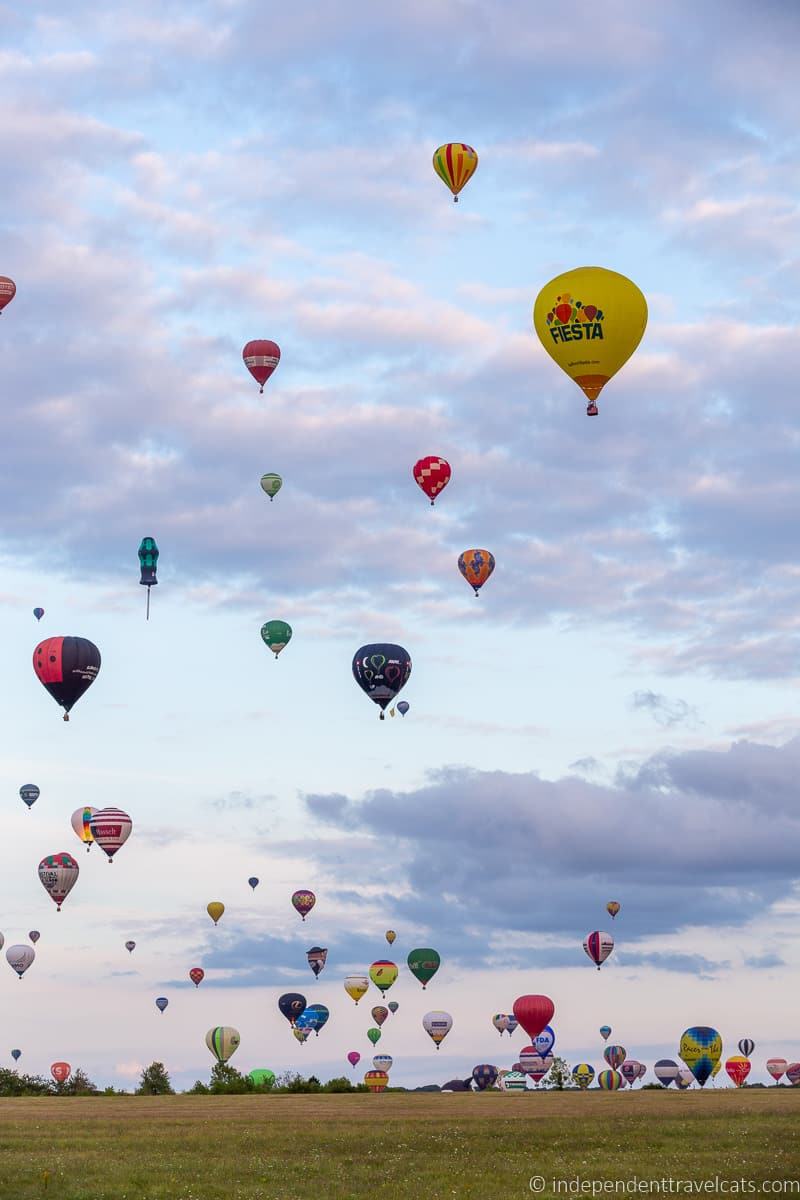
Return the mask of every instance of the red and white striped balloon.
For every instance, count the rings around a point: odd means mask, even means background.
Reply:
[[[260,392],[263,393],[264,385],[275,370],[280,360],[281,354],[280,349],[274,341],[263,339],[249,341],[243,348],[242,355],[244,362],[252,376],[260,384]]]
[[[90,828],[93,839],[107,855],[110,863],[115,854],[126,842],[132,830],[132,821],[129,815],[123,811],[112,807],[95,811],[90,818]]]

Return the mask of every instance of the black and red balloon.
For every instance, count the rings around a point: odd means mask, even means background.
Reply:
[[[98,649],[90,640],[80,637],[50,637],[37,645],[33,655],[33,667],[39,680],[54,699],[65,711],[64,720],[68,720],[71,709],[96,679],[101,665],[101,657]]]

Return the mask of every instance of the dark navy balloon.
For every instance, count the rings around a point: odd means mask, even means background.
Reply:
[[[384,719],[384,710],[394,699],[406,683],[410,675],[412,666],[409,654],[402,646],[389,643],[363,645],[355,654],[352,664],[352,669],[355,680],[361,688],[381,709],[380,718]]]
[[[278,1005],[280,1011],[293,1026],[298,1018],[306,1009],[306,999],[302,994],[296,993],[286,993],[279,998]]]
[[[168,1005],[169,1002],[167,998],[163,997],[160,997],[156,999],[155,1003],[157,1007],[162,1014]]]
[[[17,1062],[21,1056],[22,1052],[20,1049],[12,1049],[11,1054],[12,1058]]]
[[[38,623],[44,615],[45,610],[41,607],[37,607],[33,609],[33,614],[36,618]]]
[[[257,887],[259,883],[259,879],[256,877],[251,877],[247,880],[250,886],[253,890]]]
[[[21,798],[29,809],[38,798],[40,794],[40,790],[38,786],[33,784],[26,784],[20,788],[19,793]]]
[[[498,1073],[497,1067],[489,1064],[481,1064],[473,1067],[472,1077],[479,1091],[482,1091],[493,1086],[497,1079]]]

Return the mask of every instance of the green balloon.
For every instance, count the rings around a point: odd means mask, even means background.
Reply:
[[[255,1069],[249,1072],[249,1077],[256,1087],[266,1084],[272,1084],[275,1080],[275,1073],[269,1069],[262,1068],[260,1069]]]
[[[281,476],[275,473],[266,473],[261,478],[261,487],[272,501],[274,497],[282,487],[282,480]]]
[[[410,952],[407,959],[408,966],[411,972],[425,989],[426,985],[436,973],[439,968],[441,960],[438,952],[430,948],[417,948]]]
[[[276,658],[289,642],[292,636],[292,630],[289,624],[281,620],[272,620],[265,623],[261,629],[261,637],[267,647],[273,651]]]
[[[373,1045],[377,1044],[381,1037],[381,1030],[375,1027],[368,1030],[367,1035],[369,1039]]]

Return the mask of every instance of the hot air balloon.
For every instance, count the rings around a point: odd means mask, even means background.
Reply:
[[[393,1064],[393,1057],[387,1054],[378,1054],[373,1057],[372,1061],[374,1069],[384,1071],[388,1074]]]
[[[474,1067],[472,1071],[472,1077],[478,1091],[483,1091],[494,1086],[497,1080],[498,1074],[498,1067],[488,1064],[479,1064]]]
[[[473,588],[476,598],[479,594],[479,591],[492,574],[495,568],[495,558],[489,551],[482,549],[468,549],[460,554],[458,560],[458,567],[463,577]]]
[[[242,353],[243,360],[247,368],[260,387],[260,393],[263,393],[264,386],[278,365],[281,356],[279,347],[274,341],[262,339],[249,341],[244,347]]]
[[[351,1066],[355,1069],[361,1058],[360,1052],[354,1050],[347,1053],[347,1059]]]
[[[725,1070],[737,1088],[742,1087],[750,1072],[751,1068],[751,1064],[748,1058],[743,1055],[736,1055],[727,1059],[725,1063]]]
[[[38,623],[46,612],[42,607],[37,607],[32,610],[34,615]]]
[[[5,941],[4,937],[2,933],[0,933],[0,948],[1,950],[3,946]]]
[[[643,1065],[636,1060],[626,1060],[620,1065],[620,1071],[627,1084],[632,1087],[635,1082],[640,1078],[640,1069]]]
[[[694,1077],[691,1071],[685,1068],[679,1069],[674,1081],[675,1085],[678,1090],[685,1090],[689,1088],[694,1081]]]
[[[510,1071],[503,1076],[501,1080],[501,1086],[504,1091],[515,1092],[524,1092],[527,1088],[527,1078],[524,1073],[515,1071]]]
[[[315,976],[318,977],[326,962],[328,950],[314,945],[307,953],[307,961]]]
[[[319,1004],[308,1005],[295,1019],[295,1028],[306,1028],[313,1031],[317,1037],[320,1031],[328,1021],[330,1014],[329,1010],[325,1005]]]
[[[16,286],[13,280],[5,276],[0,276],[0,314],[4,309],[13,299],[16,293]]]
[[[370,1092],[375,1093],[383,1092],[388,1084],[389,1078],[387,1074],[382,1071],[373,1070],[366,1072],[364,1078],[364,1082]]]
[[[797,1086],[800,1082],[800,1062],[795,1062],[788,1065],[785,1072],[786,1078],[792,1086]]]
[[[535,1046],[532,1044],[522,1048],[519,1054],[519,1061],[518,1066],[523,1072],[529,1075],[539,1064],[540,1060],[540,1056]]]
[[[407,957],[407,964],[414,977],[421,983],[424,990],[439,968],[441,960],[438,952],[430,948],[419,948],[411,950]]]
[[[38,644],[33,655],[34,670],[41,683],[60,706],[64,708],[64,721],[69,720],[69,713],[75,704],[96,679],[101,665],[101,657],[98,649],[92,642],[80,637],[51,637]]]
[[[75,833],[86,846],[88,852],[90,851],[94,838],[91,829],[91,818],[98,811],[92,807],[85,806],[76,810],[71,817],[71,824]]]
[[[313,1030],[309,1027],[302,1027],[296,1023],[292,1028],[291,1032],[297,1041],[303,1046]]]
[[[215,1027],[209,1030],[206,1035],[206,1045],[220,1064],[227,1062],[240,1044],[240,1034],[234,1027]]]
[[[528,1060],[528,1069],[527,1073],[534,1083],[538,1085],[552,1067],[554,1062],[554,1057],[550,1055],[545,1056],[537,1055]]]
[[[398,968],[396,964],[388,960],[377,960],[370,965],[369,974],[371,980],[379,989],[383,997],[386,991],[390,988],[397,978],[398,974]]]
[[[417,461],[413,468],[414,479],[429,499],[432,507],[436,497],[444,489],[451,477],[451,469],[449,463],[444,459],[438,456],[427,456]]]
[[[407,701],[403,700],[397,704],[397,709],[403,718],[410,709],[410,705]]]
[[[498,1031],[501,1037],[508,1028],[508,1015],[497,1013],[492,1018],[492,1023],[497,1031]]]
[[[22,1052],[20,1049],[12,1049],[10,1053],[15,1062],[18,1061],[21,1056]]]
[[[788,1064],[786,1059],[780,1058],[770,1058],[765,1065],[768,1072],[775,1081],[777,1083],[786,1071]]]
[[[381,1037],[381,1029],[374,1027],[367,1030],[367,1036],[373,1045],[377,1044]]]
[[[619,902],[611,900],[606,904],[606,908],[613,920],[619,912],[621,908]]]
[[[136,945],[135,941],[130,940],[125,942],[125,947],[130,954],[135,949]]]
[[[349,996],[353,999],[357,1006],[359,999],[365,995],[369,987],[369,978],[365,975],[348,975],[344,981],[344,987]]]
[[[195,967],[189,970],[189,978],[194,983],[195,987],[199,987],[199,984],[203,981],[205,973],[203,969],[198,967]]]
[[[441,1011],[432,1011],[425,1014],[422,1019],[422,1026],[435,1043],[437,1050],[452,1027],[453,1019],[449,1013]]]
[[[280,475],[270,472],[261,476],[260,485],[263,491],[268,495],[271,502],[282,487],[282,479]]]
[[[397,1012],[399,1008],[398,1002],[393,1000],[393,1001],[388,1002],[387,1006],[390,1013],[393,1014]]]
[[[207,906],[207,910],[208,914],[211,918],[216,926],[221,918],[225,910],[225,907],[223,903],[218,901],[211,901]]]
[[[276,1077],[274,1072],[270,1069],[262,1068],[257,1068],[250,1071],[248,1075],[256,1088],[267,1088],[273,1085]]]
[[[59,1084],[63,1084],[67,1082],[71,1073],[71,1065],[66,1062],[54,1062],[50,1068],[53,1079]]]
[[[302,920],[305,921],[306,916],[313,908],[316,902],[315,894],[309,890],[302,889],[294,892],[291,898],[291,902],[295,909],[301,916]]]
[[[35,945],[39,940],[41,935],[38,930],[30,930],[28,936],[30,941]]]
[[[280,1011],[289,1022],[293,1025],[306,1008],[306,999],[302,994],[296,993],[285,993],[279,998],[278,1005]]]
[[[552,1000],[548,997],[541,995],[525,995],[520,997],[514,1002],[513,1009],[514,1015],[519,1023],[531,1039],[535,1038],[551,1021],[555,1011]]]
[[[555,1034],[551,1026],[547,1025],[532,1041],[538,1053],[544,1057],[552,1053],[555,1045]]]
[[[75,859],[67,852],[59,852],[44,857],[40,862],[38,869],[39,878],[42,884],[57,906],[57,911],[61,911],[61,906],[76,882],[79,874],[79,866]]]
[[[681,1038],[679,1053],[681,1058],[693,1075],[698,1084],[702,1087],[710,1076],[714,1065],[721,1059],[722,1047],[722,1040],[718,1032],[710,1027],[691,1027],[684,1032]]]
[[[259,883],[259,879],[256,877],[251,877],[248,879],[248,883],[251,889],[255,890]]]
[[[352,661],[353,676],[360,687],[381,709],[380,720],[384,720],[384,710],[404,686],[410,675],[412,666],[409,654],[403,647],[390,643],[366,644],[358,649]]]
[[[625,1048],[619,1045],[608,1045],[604,1050],[604,1056],[605,1060],[612,1069],[618,1069],[626,1059],[626,1052]]]
[[[588,934],[584,940],[583,945],[584,950],[599,970],[601,965],[608,957],[614,949],[614,940],[606,933],[599,931],[595,931]]]
[[[292,638],[292,630],[289,624],[281,620],[269,620],[261,628],[261,637],[265,645],[273,652],[276,659]]]
[[[165,997],[160,997],[155,1000],[155,1004],[161,1014],[162,1014],[168,1006],[169,1000]]]
[[[106,854],[110,865],[114,856],[125,843],[132,832],[132,821],[129,815],[118,808],[110,807],[93,811],[90,820],[90,829],[93,839]]]
[[[595,1077],[595,1073],[594,1069],[590,1064],[584,1063],[580,1063],[573,1067],[572,1072],[572,1078],[581,1090],[587,1089]]]
[[[742,1038],[738,1044],[738,1048],[741,1055],[747,1058],[751,1057],[755,1048],[755,1044],[753,1040],[748,1038]]]
[[[386,940],[389,945],[392,945],[396,939],[396,932],[390,929],[386,931],[385,936]]]
[[[639,1070],[638,1071],[638,1077],[641,1078],[646,1074],[647,1070],[646,1065],[640,1062],[638,1065]]]
[[[372,1019],[378,1027],[381,1027],[389,1015],[389,1011],[387,1007],[381,1006],[374,1006],[371,1010]]]
[[[447,143],[438,147],[433,156],[433,166],[435,171],[452,193],[456,203],[459,193],[473,175],[478,165],[478,155],[472,147],[464,143]]]
[[[33,962],[35,958],[35,951],[33,947],[27,944],[18,944],[7,947],[6,954],[6,958],[9,964],[15,971],[21,979],[24,974]]]
[[[619,1090],[623,1085],[624,1081],[621,1075],[615,1070],[611,1069],[599,1071],[597,1078],[598,1084],[601,1090],[606,1090],[610,1091]]]
[[[38,786],[33,784],[25,784],[19,790],[19,795],[29,810],[38,798],[40,794],[40,790]]]
[[[647,303],[639,288],[625,276],[601,267],[582,267],[555,277],[541,290],[535,301],[533,319],[535,330],[546,351],[584,392],[588,400],[587,415],[597,415],[597,399],[602,388],[619,370],[635,351],[644,333],[647,321]]]
[[[509,1036],[512,1036],[519,1024],[517,1017],[513,1014],[507,1014],[508,1020],[508,1030]]]
[[[149,620],[150,597],[150,590],[152,586],[156,586],[158,582],[156,574],[159,555],[159,550],[154,538],[147,536],[142,539],[138,551],[138,557],[140,565],[140,585],[147,586],[146,619]]]
[[[678,1075],[678,1063],[673,1062],[672,1058],[658,1058],[658,1061],[652,1069],[658,1081],[665,1087],[669,1087]]]
[[[612,1031],[611,1027],[607,1025],[604,1025],[600,1027],[599,1031],[604,1041],[606,1041],[610,1035]]]

